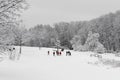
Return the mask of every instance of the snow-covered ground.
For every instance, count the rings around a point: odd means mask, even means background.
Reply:
[[[111,65],[109,61],[113,61],[113,59],[117,59],[118,65],[119,63],[119,57],[114,57],[114,55],[110,54],[108,55],[110,56],[103,54],[102,56],[103,58],[101,59],[100,57],[100,59],[96,57],[90,57],[90,54],[94,54],[91,52],[80,52],[70,51],[72,52],[72,56],[65,56],[65,54],[64,54],[61,56],[52,56],[52,54],[51,54],[48,57],[47,52],[48,50],[52,53],[53,49],[47,48],[41,48],[39,51],[39,48],[35,47],[23,47],[22,49],[22,53],[21,57],[19,61],[12,61],[7,59],[1,62],[0,65],[0,80],[120,80],[120,71],[119,67],[111,67]],[[104,62],[104,64],[101,63]]]

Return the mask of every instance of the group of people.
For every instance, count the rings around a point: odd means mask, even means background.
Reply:
[[[53,56],[56,56],[54,55],[59,56],[60,56],[64,53],[64,49],[59,50],[61,51],[57,50],[56,50],[52,52]],[[66,56],[71,56],[71,52],[70,51],[66,51]],[[51,54],[49,50],[48,53],[49,56]]]

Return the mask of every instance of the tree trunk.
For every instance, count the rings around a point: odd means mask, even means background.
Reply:
[[[21,55],[22,51],[22,41],[20,39],[20,48],[19,52]]]

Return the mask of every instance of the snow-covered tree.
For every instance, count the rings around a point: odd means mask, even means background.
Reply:
[[[27,9],[27,5],[28,6],[25,0],[0,0],[0,24],[1,26],[5,26],[8,25],[6,26],[10,25],[14,25],[19,23],[18,18],[19,18],[22,11],[23,10]]]
[[[14,41],[13,34],[10,27],[6,27],[0,26],[0,45],[3,45],[10,44],[14,43],[13,39]]]
[[[57,35],[54,29],[49,25],[38,25],[33,28],[30,28],[29,30],[30,38],[29,36],[30,39],[28,41],[29,46],[30,46],[43,47],[41,46],[47,47],[54,46],[55,45],[55,41],[57,40],[55,40]]]
[[[81,37],[80,35],[76,35],[76,36],[74,36],[74,38],[71,40],[71,43],[74,50],[76,50],[76,51],[85,51],[86,49],[84,45],[85,43],[84,42],[87,40],[84,37]],[[84,41],[84,42],[83,42]],[[84,43],[84,44],[83,43]]]
[[[89,31],[88,36],[85,42],[86,43],[82,45],[81,38],[82,37],[78,36],[74,37],[72,41],[71,42],[73,45],[74,50],[81,51],[90,51],[101,52],[101,53],[105,51],[105,50],[104,46],[100,43],[98,37],[99,39],[99,34],[98,33],[94,33],[91,31]]]
[[[27,8],[27,4],[25,0],[0,0],[0,44],[11,44],[12,42],[10,41],[13,41],[13,37],[11,36],[13,36],[12,32],[12,28],[15,26],[18,26],[21,21],[19,18],[20,15],[22,10],[28,9]]]
[[[13,33],[14,41],[14,45],[20,46],[20,55],[21,53],[21,48],[22,44],[24,44],[25,43],[28,36],[27,35],[27,31],[23,25],[22,26],[16,27],[14,27],[12,31]]]
[[[85,43],[84,47],[85,47],[87,51],[95,51],[101,53],[103,53],[105,50],[104,46],[100,43],[98,37],[99,39],[99,34],[97,33],[92,33],[92,32],[91,30],[88,34],[88,37]]]
[[[13,28],[17,26],[19,26],[19,24],[21,21],[19,17],[20,17],[22,11],[28,8],[28,5],[25,0],[0,0],[0,45],[6,46],[5,47],[9,45],[14,44],[14,37]]]
[[[80,38],[81,37],[77,35],[75,36],[74,37],[71,41],[72,46],[74,50],[76,50],[81,51],[82,47],[81,49],[82,46]]]

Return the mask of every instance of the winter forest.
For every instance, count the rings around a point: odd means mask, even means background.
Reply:
[[[119,10],[115,12],[110,12],[90,20],[82,20],[74,21],[74,20],[69,22],[65,21],[57,22],[53,23],[53,25],[47,24],[37,24],[29,28],[24,23],[24,19],[23,21],[21,17],[23,12],[29,10],[30,6],[30,4],[26,1],[28,0],[0,0],[0,66],[0,80],[81,80],[79,79],[86,80],[113,80],[117,77],[118,80],[120,79],[119,77],[120,71],[119,73],[120,65],[120,14],[120,10]]]
[[[2,2],[1,0],[1,8],[4,10],[1,10],[1,16],[0,37],[0,44],[3,45],[13,45],[18,46],[22,45],[22,46],[41,47],[49,47],[51,48],[56,46],[56,41],[59,40],[59,46],[63,47],[67,49],[71,49],[79,51],[85,50],[86,51],[101,51],[101,48],[103,52],[119,52],[120,48],[120,11],[116,11],[115,13],[110,13],[88,21],[78,21],[66,22],[62,22],[54,23],[54,26],[50,26],[49,24],[44,25],[42,24],[37,24],[31,28],[28,29],[23,25],[21,20],[17,20],[20,15],[18,12],[27,8],[26,4],[23,0],[19,0],[22,2],[15,2],[15,4],[12,2],[15,7],[8,9],[10,8],[6,6],[4,7],[7,1],[2,0],[4,1]],[[19,5],[14,5],[17,4]],[[24,6],[21,5],[23,5],[24,3]]]

